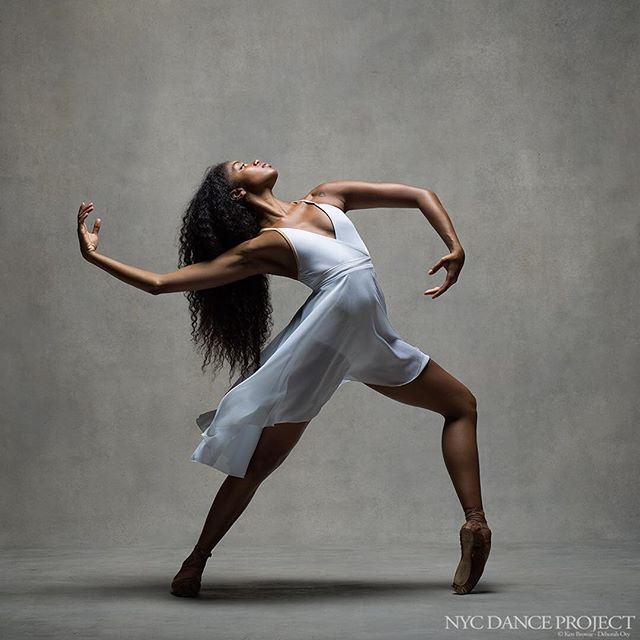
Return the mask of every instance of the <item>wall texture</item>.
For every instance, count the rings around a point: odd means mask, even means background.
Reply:
[[[631,1],[313,1],[4,1],[0,26],[2,61],[1,143],[2,353],[2,544],[193,543],[224,474],[189,460],[201,436],[194,417],[215,406],[228,384],[226,372],[211,381],[190,343],[186,299],[180,294],[154,297],[126,285],[81,259],[74,225],[79,202],[92,200],[102,220],[101,251],[124,262],[162,273],[176,268],[179,215],[209,164],[226,159],[265,158],[281,169],[276,195],[295,200],[321,181],[346,178],[428,186],[443,200],[467,253],[459,283],[435,301],[421,293],[435,282],[425,272],[447,249],[417,210],[360,210],[349,213],[372,253],[398,331],[469,387],[477,397],[484,503],[497,539],[513,542],[636,538],[638,505],[638,301],[639,31],[640,5]],[[463,516],[440,454],[441,416],[394,402],[355,382],[340,389],[315,419],[287,461],[263,486],[222,544],[267,542],[455,540]],[[307,295],[308,289],[289,280],[272,278],[276,334]]]

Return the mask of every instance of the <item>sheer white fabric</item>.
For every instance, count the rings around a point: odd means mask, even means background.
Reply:
[[[311,289],[311,293],[284,329],[276,335],[262,351],[260,367],[237,379],[214,410],[202,414],[195,420],[202,431],[202,439],[190,458],[233,476],[244,477],[263,428],[282,422],[310,421],[343,383],[354,381],[390,386],[398,386],[410,382],[425,368],[431,356],[401,339],[388,318],[385,298],[379,284],[368,250],[349,217],[336,206],[304,200],[322,209],[333,223],[335,238],[296,228],[267,228],[260,230],[281,233],[288,241],[297,257],[298,279]]]

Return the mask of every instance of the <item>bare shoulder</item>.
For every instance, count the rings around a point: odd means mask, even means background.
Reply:
[[[282,230],[274,229],[265,229],[256,236],[241,243],[238,248],[249,262],[257,264],[260,272],[296,278],[296,261],[292,252],[292,248],[286,235]]]
[[[333,205],[343,210],[344,211],[345,200],[341,191],[333,186],[340,183],[336,182],[326,182],[315,187],[303,198]]]
[[[265,228],[255,236],[244,241],[235,248],[245,256],[251,258],[261,258],[268,257],[272,254],[273,250],[286,245],[286,242],[283,243],[283,236],[278,229],[273,228]]]
[[[434,194],[428,188],[400,183],[374,182],[348,180],[337,180],[320,184],[309,193],[309,199],[318,200],[332,204],[345,211],[356,209],[377,208],[412,208],[418,206],[420,199]]]

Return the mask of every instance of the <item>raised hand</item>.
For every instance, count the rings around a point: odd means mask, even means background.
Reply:
[[[455,250],[439,259],[431,268],[428,272],[431,275],[435,274],[443,265],[447,272],[447,275],[444,283],[439,287],[431,288],[424,292],[424,295],[433,294],[432,300],[441,295],[457,281],[465,259],[464,251],[460,250]]]
[[[101,224],[101,219],[97,218],[90,233],[85,224],[85,220],[90,213],[94,210],[94,206],[92,202],[86,203],[83,202],[79,208],[78,217],[78,236],[82,255],[86,258],[93,252],[97,250],[99,239],[98,235]]]

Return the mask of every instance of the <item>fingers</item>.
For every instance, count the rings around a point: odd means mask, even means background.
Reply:
[[[435,273],[438,270],[444,265],[444,258],[442,258],[436,262],[429,270],[428,273],[431,274]]]
[[[93,203],[91,202],[88,203],[82,202],[79,209],[79,214],[83,212],[85,210],[89,208],[93,209]]]
[[[452,254],[447,254],[439,259],[429,270],[427,273],[432,274],[439,270],[440,268],[444,266],[446,267],[448,263],[452,258]]]
[[[428,290],[423,294],[425,295],[429,295],[433,293],[435,295],[432,295],[432,299],[434,299],[438,297],[444,293],[450,287],[452,283],[447,284],[447,282],[440,287],[435,288]]]
[[[433,294],[435,294],[431,296],[432,301],[433,300],[439,296],[441,296],[449,287],[444,284],[440,287],[436,287],[435,289],[429,289],[424,292],[424,296]]]
[[[451,285],[442,285],[432,297],[432,299],[434,299],[438,297],[444,293],[450,286]]]
[[[432,295],[432,299],[439,297],[457,281],[457,276],[460,270],[461,269],[455,267],[457,263],[452,259],[452,254],[449,254],[439,259],[428,271],[429,275],[435,274],[441,267],[445,267],[447,274],[444,282],[440,287],[436,287],[426,290],[423,295]]]
[[[429,270],[427,274],[432,275],[442,267],[445,263],[444,258],[440,258]],[[442,292],[443,292],[444,284],[440,287],[436,287],[426,290],[423,295],[435,294],[432,299],[436,297]],[[446,279],[445,282],[446,285]]]
[[[79,208],[78,219],[78,225],[79,227],[83,225],[84,221],[89,214],[94,210],[94,206],[92,202],[88,203],[83,202]]]
[[[426,290],[423,295],[429,295],[434,294],[431,299],[434,299],[440,296],[454,284],[456,280],[451,273],[447,272],[447,276],[444,283],[440,287],[436,287]]]

